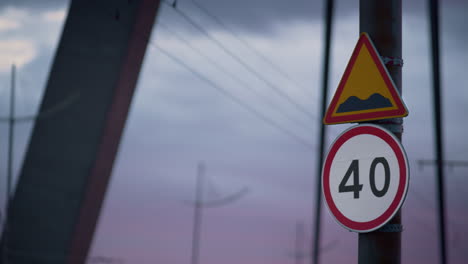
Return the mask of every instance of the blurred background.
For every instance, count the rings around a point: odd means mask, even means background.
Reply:
[[[323,48],[323,0],[260,0],[248,1],[182,0],[175,5],[162,2],[149,43],[88,259],[90,263],[190,263],[195,209],[202,211],[202,221],[199,226],[199,264],[250,264],[309,263],[312,246],[319,137]],[[411,172],[410,188],[403,208],[402,263],[439,263],[435,166],[430,161],[435,159],[433,108],[431,88],[430,33],[427,1],[421,0],[403,1],[403,99],[409,110],[409,116],[404,119],[403,143],[409,159]],[[450,263],[465,263],[468,258],[468,164],[468,128],[466,116],[468,112],[468,79],[466,75],[468,34],[465,25],[468,0],[441,1],[440,11],[443,124],[445,151],[446,215],[448,258]],[[63,0],[19,1],[0,1],[0,117],[8,117],[12,65],[16,64],[16,116],[28,116],[37,114],[70,2]],[[359,0],[335,1],[331,49],[330,98],[335,91],[359,36]],[[323,206],[321,227],[320,258],[322,263],[357,263],[357,234],[341,228]],[[34,119],[15,123],[13,176],[17,179],[32,130]],[[0,122],[0,194],[6,192],[8,122]],[[350,125],[327,126],[326,148]],[[204,191],[196,198],[197,174]],[[3,223],[5,196],[1,194],[0,201]]]

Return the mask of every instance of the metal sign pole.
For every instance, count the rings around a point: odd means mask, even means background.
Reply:
[[[378,1],[376,0],[360,0],[360,33],[367,32],[373,41],[378,51],[386,65],[388,71],[400,93],[402,88],[402,26],[402,5],[401,0]],[[401,260],[401,212],[398,212],[392,220],[380,229],[369,233],[359,233],[358,264],[376,263],[387,264],[385,263],[399,264]],[[381,126],[390,131],[400,140],[402,135],[402,118],[392,118],[371,122]]]

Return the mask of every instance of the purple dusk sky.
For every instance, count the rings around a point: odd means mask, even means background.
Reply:
[[[255,53],[195,6],[191,0],[178,2],[178,8],[201,25],[215,38],[308,111],[307,116],[250,73],[167,5],[162,4],[147,52],[89,257],[103,256],[120,259],[125,263],[146,263],[186,264],[190,261],[193,209],[187,201],[193,201],[197,163],[202,160],[206,165],[208,182],[204,199],[209,200],[218,199],[246,187],[250,191],[238,200],[221,207],[204,209],[201,239],[200,264],[278,264],[293,263],[296,222],[305,224],[304,255],[310,252],[316,177],[322,49],[322,1],[257,0],[253,1],[201,0],[195,1],[219,18],[241,38],[255,48]],[[434,167],[419,167],[417,160],[434,158],[428,12],[427,0],[403,1],[403,98],[409,110],[404,126],[403,144],[409,157],[411,173],[410,187],[403,209],[402,263],[438,263],[438,247]],[[19,0],[0,2],[0,117],[7,115],[11,64],[18,65],[17,112],[19,116],[37,112],[67,10],[68,0]],[[465,27],[468,1],[464,0],[441,1],[443,115],[445,151],[448,160],[468,160],[468,126],[465,121],[468,110],[468,80],[466,72],[468,34]],[[467,167],[446,168],[447,224],[450,263],[465,263],[468,258],[468,214]],[[358,0],[336,2],[333,38],[330,87],[333,95],[359,35]],[[337,224],[324,205],[323,210],[321,253],[322,263],[357,263],[357,234],[347,231]],[[169,52],[252,108],[294,135],[287,134],[256,116],[162,53],[156,46]],[[16,124],[15,173],[19,171],[32,127],[30,122]],[[7,124],[0,122],[0,202],[3,212],[6,171]],[[329,145],[349,125],[329,126],[328,140]],[[173,34],[179,33],[212,61],[207,60]],[[257,54],[262,53],[290,77],[284,76]]]

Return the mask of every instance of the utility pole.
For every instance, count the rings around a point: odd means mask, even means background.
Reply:
[[[325,126],[320,118],[319,146],[317,164],[317,178],[316,191],[315,220],[312,238],[312,253],[311,264],[319,264],[320,233],[322,194],[322,183],[321,174],[323,162],[324,160],[326,127]],[[321,112],[321,116],[325,116],[326,109],[327,105],[328,93],[329,66],[330,56],[330,49],[333,14],[333,10],[334,0],[326,0],[325,12],[324,17],[325,22],[324,29],[325,32],[324,41],[323,74],[322,79],[322,89]]]
[[[71,93],[80,93],[82,99],[68,106],[66,111],[57,112],[50,118],[41,118],[35,122],[10,203],[8,219],[9,225],[9,236],[8,247],[15,250],[8,255],[9,260],[14,264],[33,263],[50,263],[52,258],[54,263],[81,264],[85,262],[92,240],[98,218],[110,178],[140,71],[159,5],[160,0],[111,1],[113,0],[89,1],[71,0],[68,12],[54,58],[40,107],[39,114],[49,109]]]
[[[312,257],[312,252],[309,247],[305,247],[305,227],[303,221],[296,221],[295,231],[294,250],[290,256],[292,255],[295,264],[303,264],[304,262]],[[329,251],[334,249],[339,242],[339,240],[335,239],[325,243],[325,244],[318,249],[323,254]]]
[[[191,260],[191,264],[198,264],[200,256],[201,231],[202,225],[203,208],[215,207],[219,207],[235,201],[245,195],[248,191],[248,189],[244,187],[239,191],[223,198],[210,201],[205,201],[204,198],[205,178],[206,168],[204,162],[199,162],[197,166],[196,188],[195,195],[194,209],[193,228],[192,241]]]
[[[447,253],[445,227],[445,205],[444,198],[445,200],[444,189],[444,171],[443,164],[444,158],[443,141],[442,118],[442,111],[440,82],[440,67],[439,44],[439,4],[437,0],[429,0],[429,11],[430,17],[431,39],[432,61],[433,93],[434,113],[435,143],[437,174],[437,196],[439,216],[439,235],[440,257],[440,263],[443,264],[447,263]]]
[[[439,237],[440,259],[440,263],[447,263],[447,254],[446,241],[447,243],[445,228],[445,215],[443,179],[444,179],[444,167],[448,167],[450,170],[456,167],[468,167],[468,161],[464,160],[443,160],[441,156],[437,155],[437,159],[433,160],[417,160],[419,167],[430,166],[436,166],[437,170],[437,182],[436,186],[437,196],[436,200],[438,204],[438,211],[437,215],[439,220]],[[435,148],[442,148],[439,146]]]
[[[11,71],[10,100],[9,104],[10,108],[9,113],[7,117],[0,117],[0,122],[4,122],[8,123],[8,141],[7,146],[8,150],[7,161],[7,173],[5,191],[5,202],[3,218],[3,242],[0,243],[0,249],[3,260],[1,263],[7,263],[7,251],[8,225],[9,207],[12,199],[13,187],[13,178],[14,150],[15,141],[14,134],[15,134],[14,130],[17,123],[37,120],[39,119],[48,117],[63,110],[71,104],[75,102],[79,95],[78,93],[73,94],[52,107],[40,113],[21,116],[16,116],[16,89],[17,91],[16,82],[17,76],[16,65],[13,63]]]
[[[202,210],[201,205],[203,197],[203,192],[205,172],[205,165],[200,162],[197,167],[196,188],[195,196],[194,215],[193,225],[192,244],[191,264],[198,264],[199,258],[200,238],[202,218]]]
[[[360,32],[367,32],[382,57],[387,69],[399,92],[402,93],[402,7],[401,0],[389,0],[385,1],[371,0],[360,0],[360,5],[359,10]],[[358,251],[358,264],[399,264],[401,260],[401,234],[402,230],[401,219],[401,210],[388,223],[381,228],[372,232],[359,234]],[[402,118],[393,118],[371,122],[381,126],[390,131],[401,141],[402,135]]]
[[[0,216],[0,223],[3,223],[3,236],[0,245],[0,257],[1,263],[9,263],[8,256],[8,250],[7,245],[9,233],[8,231],[9,225],[8,220],[10,203],[12,198],[13,188],[13,177],[14,153],[15,137],[14,139],[15,132],[14,132],[16,123],[31,121],[48,117],[64,109],[76,101],[79,96],[78,93],[73,94],[66,99],[60,102],[56,105],[38,114],[20,116],[16,116],[16,81],[17,77],[16,66],[17,65],[13,64],[11,70],[9,113],[7,117],[0,117],[0,122],[4,122],[8,123],[7,164],[7,168],[5,190],[5,197],[4,214]]]
[[[15,108],[15,99],[16,71],[16,67],[13,63],[11,71],[11,80],[10,101],[9,124],[9,128],[8,151],[7,177],[6,192],[6,207],[5,215],[6,219],[8,215],[8,208],[11,197],[12,176],[13,172],[13,148],[14,140]]]
[[[8,123],[8,146],[7,167],[6,190],[5,194],[4,221],[3,232],[4,236],[3,239],[5,242],[2,249],[2,253],[3,263],[7,264],[8,262],[7,255],[8,251],[7,247],[9,221],[8,221],[10,201],[11,201],[11,195],[13,172],[13,147],[14,141],[15,109],[15,103],[16,67],[13,63],[11,70],[11,75],[10,98],[10,105]]]
[[[306,255],[304,251],[304,236],[305,232],[304,227],[304,223],[301,221],[297,221],[295,231],[295,249],[294,254],[295,264],[302,264],[304,263],[304,259]]]

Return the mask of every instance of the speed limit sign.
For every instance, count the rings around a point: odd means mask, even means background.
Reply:
[[[380,228],[392,218],[401,206],[405,198],[409,182],[409,171],[406,153],[396,137],[388,131],[378,126],[367,124],[353,127],[342,133],[333,143],[325,160],[322,172],[322,187],[326,203],[331,213],[338,223],[349,230],[357,232],[369,232]]]

